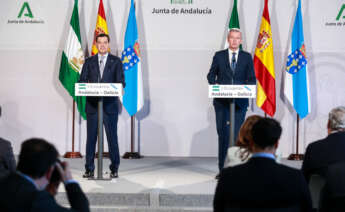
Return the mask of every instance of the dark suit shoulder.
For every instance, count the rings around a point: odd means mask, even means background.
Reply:
[[[245,56],[250,56],[252,55],[248,52],[243,50],[241,50],[240,49],[239,54],[247,55]]]
[[[0,138],[0,145],[5,146],[11,146],[11,142],[2,138]]]
[[[246,59],[244,60],[252,60],[252,55],[248,52],[241,50],[239,53],[239,57],[244,58]]]
[[[115,60],[120,60],[121,62],[121,59],[117,56],[112,54],[108,54],[108,57]]]
[[[336,148],[336,146],[334,146],[334,144],[345,145],[345,142],[343,142],[345,139],[345,132],[338,132],[330,134],[327,137],[313,142],[308,145],[307,148],[308,149],[319,149],[328,148],[326,149],[332,148]]]
[[[88,63],[94,61],[94,60],[97,61],[98,57],[97,58],[97,54],[86,58],[85,61],[85,63]]]
[[[228,49],[224,49],[224,50],[217,51],[215,54],[215,56],[218,56],[223,55],[227,53]]]
[[[282,172],[286,172],[286,173],[294,175],[301,175],[302,177],[302,172],[298,169],[292,167],[286,166],[287,165],[277,163],[277,168],[281,170]]]
[[[2,208],[6,208],[10,211],[27,211],[27,209],[31,207],[32,200],[37,196],[37,190],[34,185],[23,177],[16,173],[12,173],[5,178],[0,181],[0,212]]]
[[[307,148],[310,147],[308,148],[312,148],[316,146],[316,147],[322,145],[323,145],[324,141],[327,140],[327,136],[326,138],[314,141],[309,144],[308,144]]]

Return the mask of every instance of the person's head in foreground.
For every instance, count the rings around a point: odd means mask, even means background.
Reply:
[[[259,120],[253,125],[252,132],[252,153],[265,152],[274,154],[278,146],[279,140],[282,132],[282,128],[279,122],[274,119],[270,118],[263,118]]]
[[[21,146],[21,150],[19,156],[19,161],[17,166],[17,170],[21,173],[28,176],[33,179],[35,183],[39,190],[43,190],[48,184],[52,175],[53,171],[55,168],[58,156],[58,152],[54,146],[43,139],[37,138],[32,138],[23,142]]]

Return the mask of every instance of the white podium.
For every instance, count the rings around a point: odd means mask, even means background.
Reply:
[[[103,97],[109,97],[122,96],[122,84],[120,83],[75,83],[75,96],[88,96],[99,97],[98,102],[98,151],[97,176],[96,180],[112,180],[103,178],[103,122]]]
[[[209,98],[229,98],[231,99],[236,98],[256,98],[256,85],[209,85]],[[235,145],[234,125],[235,121],[235,106],[234,101],[230,101],[230,132],[229,141],[230,147]]]

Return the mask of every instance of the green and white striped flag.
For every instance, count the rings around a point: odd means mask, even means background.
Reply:
[[[78,110],[83,118],[86,119],[85,107],[86,101],[86,97],[75,96],[75,83],[77,83],[79,79],[81,70],[84,62],[84,54],[81,45],[81,40],[79,23],[78,6],[78,0],[75,0],[74,6],[69,28],[69,31],[65,48],[62,54],[62,56],[59,75],[59,79],[62,84],[77,104]]]
[[[234,0],[233,2],[233,6],[231,16],[230,18],[228,30],[230,30],[232,28],[236,28],[240,29],[239,19],[238,17],[237,4],[237,0]],[[225,47],[226,48],[228,48],[228,45],[227,38],[226,36]],[[242,45],[241,43],[240,48],[242,51]]]

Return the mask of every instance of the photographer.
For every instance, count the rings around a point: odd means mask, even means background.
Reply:
[[[58,153],[53,145],[42,139],[35,138],[24,141],[22,145],[17,168],[17,172],[12,174],[5,178],[0,183],[0,211],[12,212],[12,211],[59,212],[75,211],[78,212],[89,212],[89,203],[85,195],[77,182],[73,180],[69,166],[67,162],[58,163]],[[60,176],[61,180],[64,184],[71,207],[71,209],[65,208],[57,204],[53,196],[46,189],[51,179],[55,168]],[[58,184],[61,182],[57,180]],[[56,186],[55,193],[57,188]]]
[[[10,173],[15,171],[16,167],[16,163],[12,147],[11,142],[4,139],[0,137],[0,179],[5,177],[10,174]],[[0,118],[1,116],[1,111],[2,113],[1,106],[0,107]]]
[[[52,196],[56,196],[56,195],[58,191],[59,186],[62,180],[61,177],[61,175],[58,169],[56,168],[55,168],[50,179],[49,183],[46,188],[46,191],[52,195]],[[59,162],[58,160],[57,164],[61,164],[60,160]],[[65,169],[63,164],[62,167],[64,169]]]

